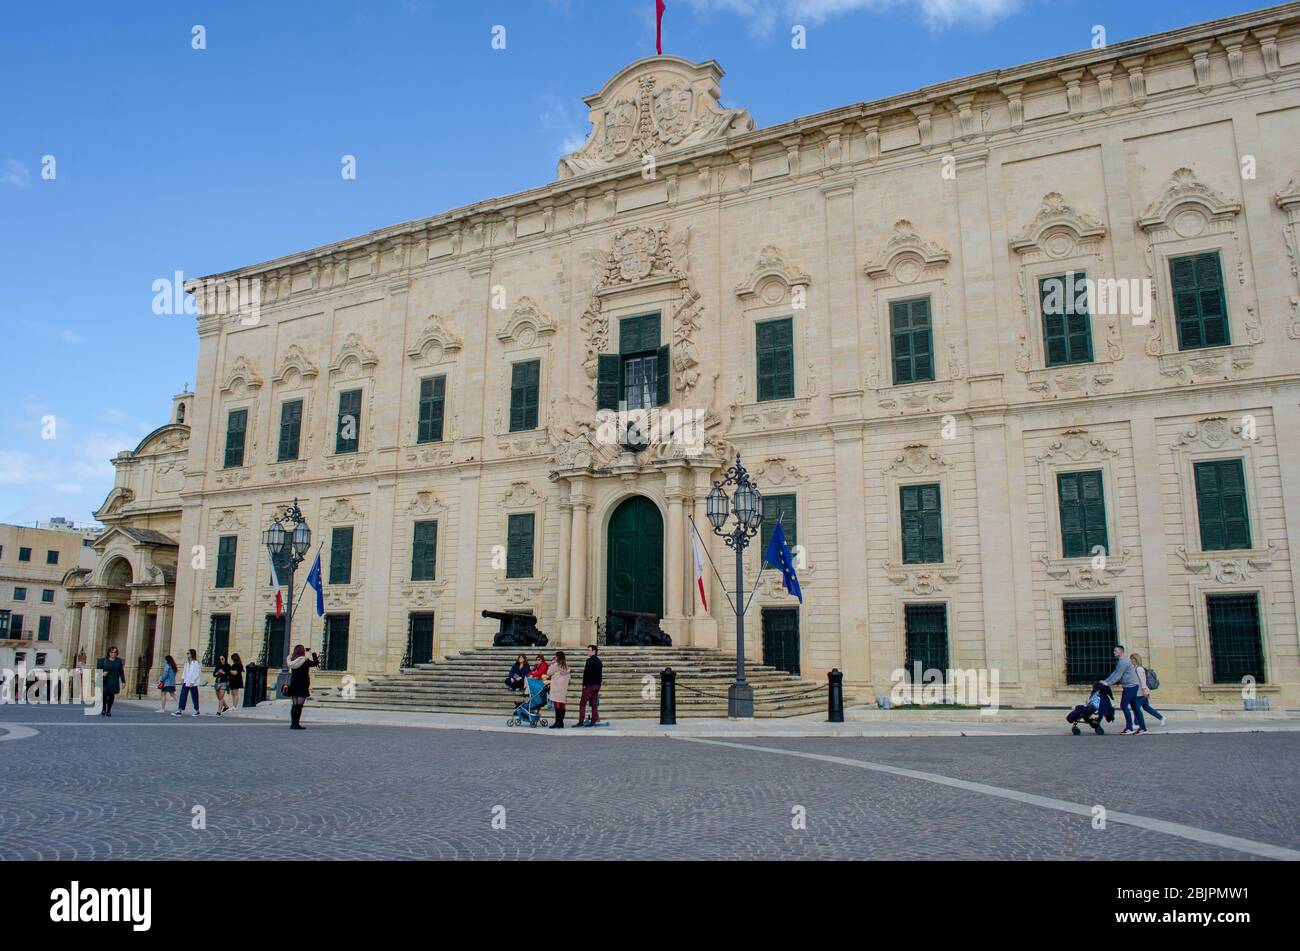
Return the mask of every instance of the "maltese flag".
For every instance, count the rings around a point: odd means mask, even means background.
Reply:
[[[271,578],[272,584],[275,589],[275,615],[278,619],[283,616],[283,596],[274,557],[270,557],[271,569]]]
[[[704,609],[708,610],[707,600],[703,583],[704,573],[704,555],[697,531],[692,530],[691,537],[694,562],[696,587],[699,593]]]

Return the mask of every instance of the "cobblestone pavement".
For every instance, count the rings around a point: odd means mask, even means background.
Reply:
[[[664,738],[560,737],[526,729],[507,734],[319,723],[294,733],[283,723],[210,717],[180,719],[121,705],[111,720],[84,716],[75,708],[0,706],[0,859],[360,859],[364,858],[771,859],[787,858],[1254,859],[1248,852],[1115,823],[1096,831],[1087,817],[906,777],[773,753]],[[744,744],[823,754],[903,767],[1177,823],[1299,850],[1300,733],[1253,733],[1129,737],[1052,736],[746,740]],[[193,829],[195,806],[203,808],[206,828]],[[800,808],[806,813],[806,830],[791,824]],[[494,814],[504,817],[505,829],[493,829]]]

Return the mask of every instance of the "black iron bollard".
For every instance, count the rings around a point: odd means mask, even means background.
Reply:
[[[676,725],[675,674],[671,667],[666,667],[661,674],[661,690],[660,725]]]
[[[842,685],[843,673],[837,669],[832,669],[828,674],[828,718],[827,722],[840,723],[844,722],[843,691]]]

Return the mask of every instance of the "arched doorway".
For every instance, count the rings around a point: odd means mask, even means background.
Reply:
[[[663,617],[663,547],[664,535],[663,520],[658,508],[650,499],[643,496],[632,496],[621,503],[613,513],[609,521],[607,537],[607,612],[614,610],[651,613],[657,618]],[[617,635],[622,622],[616,618],[607,616],[607,636]]]

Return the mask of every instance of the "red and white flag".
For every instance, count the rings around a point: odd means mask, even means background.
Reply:
[[[662,18],[666,8],[665,0],[656,0],[656,45],[657,55],[662,55],[662,44],[661,40],[662,34]]]
[[[703,581],[704,577],[704,555],[697,531],[693,527],[691,535],[694,562],[696,587],[699,593],[704,609],[708,610],[707,600]]]
[[[271,578],[273,586],[275,589],[275,616],[278,618],[283,616],[283,596],[274,558],[270,558],[271,568]]]

